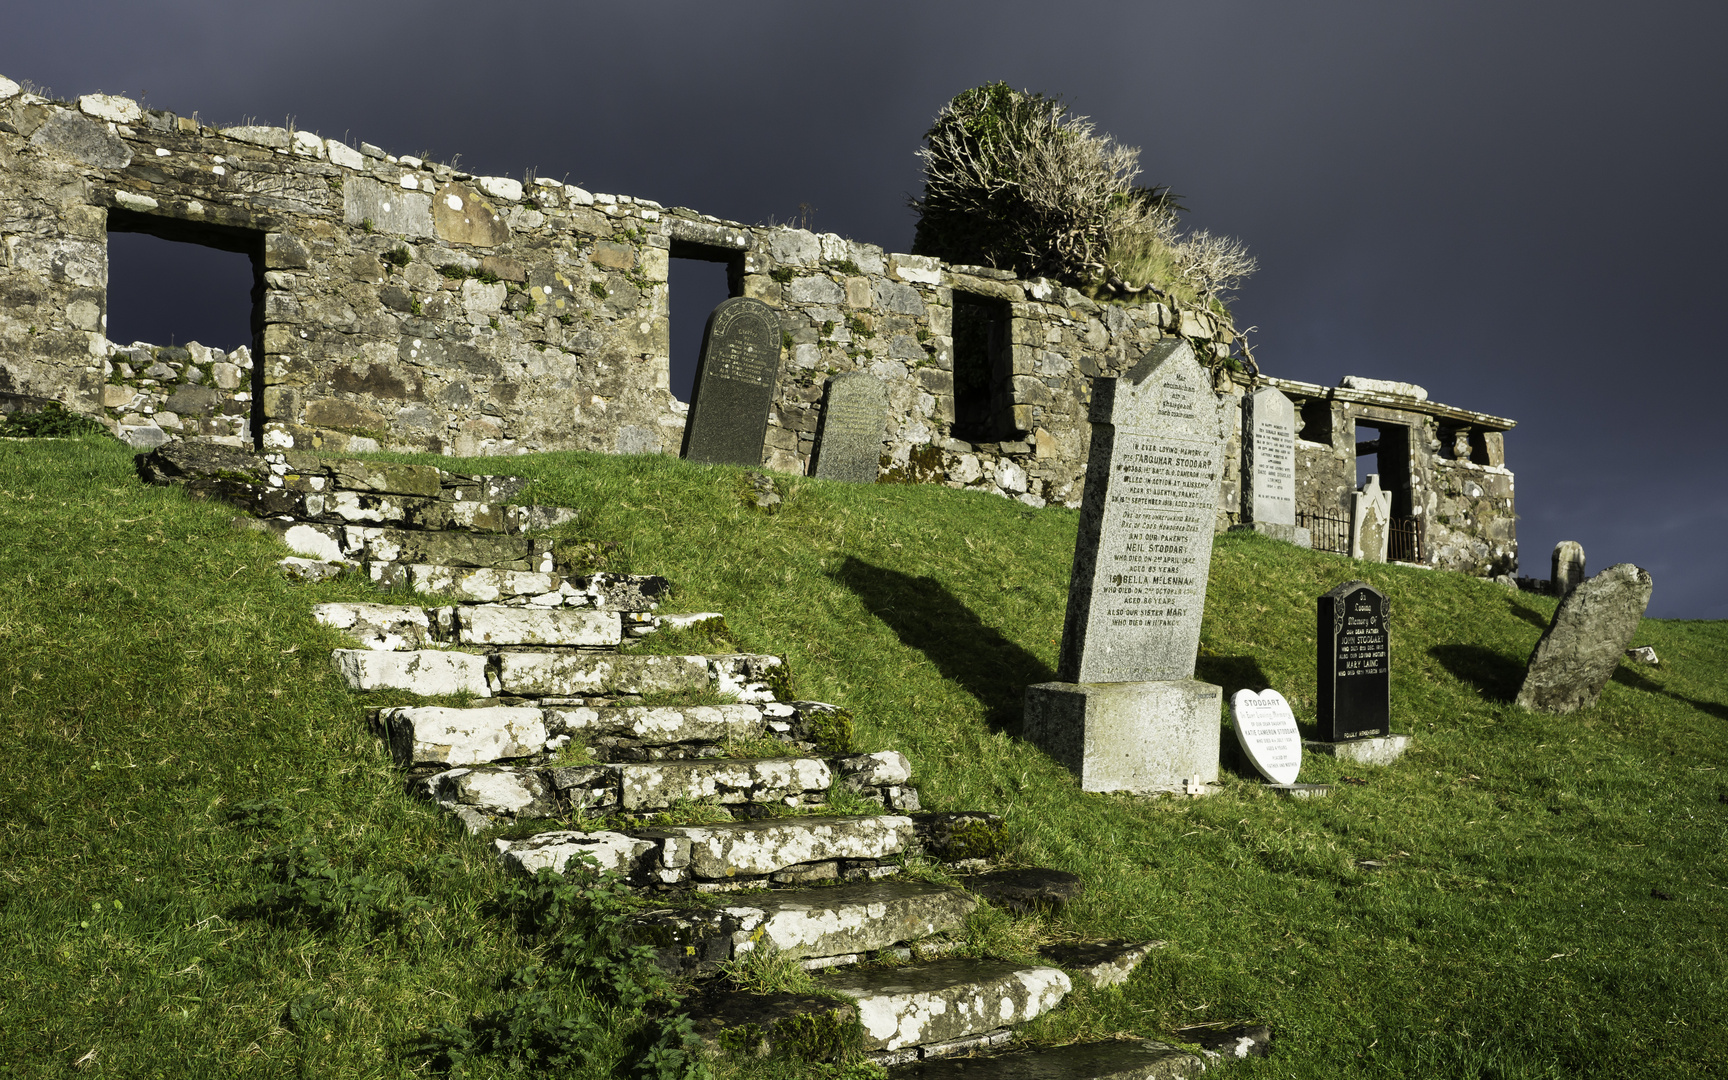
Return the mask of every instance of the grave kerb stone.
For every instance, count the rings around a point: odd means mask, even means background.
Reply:
[[[692,461],[760,467],[769,417],[779,373],[781,338],[779,316],[770,306],[753,298],[735,297],[722,302],[710,315],[704,335],[683,442],[682,456]]]

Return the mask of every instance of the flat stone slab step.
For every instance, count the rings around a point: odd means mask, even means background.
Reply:
[[[1020,914],[1029,914],[1041,911],[1058,911],[1082,894],[1085,885],[1077,874],[1042,868],[1017,868],[994,871],[962,879],[964,886],[993,905]]]
[[[844,969],[817,976],[818,985],[856,1001],[866,1051],[894,1051],[977,1036],[1028,1022],[1058,1005],[1073,987],[1068,975],[1057,968],[1025,965],[1008,961],[952,958],[881,969]]]
[[[716,985],[709,994],[686,999],[682,1006],[694,1022],[696,1033],[708,1050],[746,1057],[764,1057],[777,1052],[793,1053],[807,1060],[827,1061],[855,1051],[857,1039],[857,1008],[852,1002],[815,995],[738,993]]]
[[[603,572],[584,575],[401,562],[371,564],[368,573],[381,588],[402,588],[426,595],[440,596],[459,603],[500,603],[515,606],[568,607],[629,612],[653,611],[671,588],[665,578],[652,575],[628,575]]]
[[[920,853],[945,862],[951,853],[939,846],[945,834],[939,819],[953,815],[934,814],[886,815],[800,816],[693,826],[675,826],[619,832],[550,831],[519,840],[494,841],[506,866],[531,874],[544,867],[560,871],[583,854],[592,855],[600,869],[617,872],[631,884],[643,887],[691,887],[703,892],[724,892],[775,885],[812,885],[827,882],[871,880],[898,874],[903,856]]]
[[[875,756],[832,760],[793,757],[704,759],[695,761],[530,767],[490,766],[452,769],[408,781],[410,792],[438,803],[458,816],[472,833],[522,820],[599,817],[620,813],[649,816],[688,799],[725,807],[824,807],[836,779],[881,805],[917,803],[916,792],[905,784],[910,772],[903,756],[892,754],[902,762],[891,785],[870,784],[882,771]],[[538,733],[529,723],[518,729],[525,738]]]
[[[366,649],[337,649],[331,660],[353,690],[404,690],[424,696],[445,695],[466,691],[483,698],[503,693],[524,698],[584,696],[635,696],[649,693],[707,691],[734,695],[742,702],[763,703],[775,700],[775,685],[784,673],[783,661],[777,656],[752,654],[691,655],[685,656],[505,652],[488,655],[436,650],[390,652]]]
[[[1104,1042],[1031,1049],[1010,1049],[983,1055],[923,1060],[890,1068],[889,1075],[894,1080],[1177,1080],[1201,1074],[1207,1067],[1207,1062],[1197,1055],[1160,1042],[1117,1040]]]
[[[454,531],[432,531],[373,526],[326,524],[283,517],[263,519],[263,527],[279,536],[296,555],[330,561],[349,561],[364,564],[378,578],[387,566],[425,564],[465,569],[487,569],[554,574],[563,562],[558,555],[557,542],[550,539]]]
[[[1070,973],[1077,981],[1099,988],[1122,984],[1151,952],[1168,946],[1164,941],[1132,941],[1120,939],[1098,941],[1067,943],[1048,946],[1040,950],[1040,956]]]
[[[887,881],[819,888],[747,894],[718,909],[669,909],[637,915],[632,923],[632,940],[654,947],[658,965],[672,974],[699,974],[758,948],[771,948],[790,958],[850,962],[899,944],[962,930],[977,901],[963,890],[923,882]]]
[[[380,651],[408,651],[439,642],[467,646],[547,646],[592,649],[617,649],[627,637],[644,637],[664,627],[686,627],[724,618],[715,613],[661,616],[646,613],[482,604],[425,609],[417,606],[364,603],[328,603],[314,606],[314,620],[342,631],[359,647]]]
[[[582,744],[601,762],[684,760],[724,757],[728,743],[771,737],[786,741],[789,750],[816,751],[843,744],[851,737],[844,710],[824,703],[802,701],[712,706],[659,706],[551,707],[491,705],[463,709],[428,706],[393,707],[377,710],[372,717],[375,732],[386,740],[397,765],[409,768],[443,768],[528,759],[538,761],[572,741]],[[896,763],[890,760],[869,768],[869,784],[896,784],[888,775]],[[862,762],[848,772],[866,772]]]

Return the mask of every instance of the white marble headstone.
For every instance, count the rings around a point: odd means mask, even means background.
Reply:
[[[1233,725],[1239,743],[1257,770],[1271,782],[1279,784],[1294,784],[1299,774],[1302,754],[1302,741],[1295,719],[1287,701],[1278,691],[1268,689],[1257,693],[1247,690],[1237,691],[1231,698]]]

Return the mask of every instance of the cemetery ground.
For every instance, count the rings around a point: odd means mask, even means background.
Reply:
[[[1015,957],[1058,939],[1117,937],[1166,941],[1120,989],[1081,990],[1021,1034],[1046,1045],[1127,1033],[1163,1038],[1193,1023],[1256,1021],[1272,1026],[1273,1055],[1228,1066],[1237,1077],[1662,1077],[1728,1073],[1728,871],[1728,623],[1646,620],[1633,644],[1654,646],[1660,667],[1622,666],[1597,707],[1564,718],[1518,711],[1510,699],[1555,602],[1458,575],[1354,562],[1237,532],[1216,540],[1197,678],[1286,694],[1305,727],[1314,719],[1314,598],[1344,580],[1363,578],[1392,597],[1392,729],[1416,737],[1403,761],[1380,769],[1309,755],[1300,779],[1335,785],[1330,798],[1286,800],[1227,768],[1217,794],[1192,800],[1083,795],[1070,775],[1015,737],[1024,686],[1054,677],[1077,514],[937,487],[856,486],[777,476],[780,504],[764,512],[742,470],[667,459],[561,454],[436,465],[536,477],[531,501],[583,510],[564,534],[592,541],[605,569],[665,574],[675,587],[666,611],[724,611],[727,641],[650,638],[655,652],[738,647],[787,657],[800,696],[849,706],[861,750],[895,747],[911,758],[926,808],[995,810],[1007,819],[1006,865],[1051,866],[1083,875],[1087,892],[1057,916],[974,915],[967,946]],[[594,1022],[575,1075],[608,1076],[663,1031],[607,991],[604,960],[535,998],[522,982],[560,941],[498,897],[507,882],[488,843],[407,794],[362,715],[385,697],[350,694],[328,662],[341,639],[309,617],[314,602],[377,599],[361,580],[291,585],[276,567],[278,541],[231,525],[236,511],[136,481],[129,450],[109,440],[0,442],[0,1000],[0,1076],[385,1076],[426,1075],[430,1047],[542,1006]],[[875,1076],[871,1067],[719,1063],[720,1076]],[[511,1075],[509,1056],[480,1054],[462,1075]],[[764,964],[744,976],[797,980]]]

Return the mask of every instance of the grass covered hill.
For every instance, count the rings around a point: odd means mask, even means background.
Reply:
[[[1231,1067],[1239,1077],[1666,1077],[1728,1074],[1728,623],[1646,620],[1634,644],[1655,646],[1661,667],[1622,667],[1597,708],[1565,718],[1523,713],[1509,703],[1553,602],[1455,575],[1359,563],[1235,533],[1216,540],[1198,674],[1227,689],[1276,687],[1312,720],[1314,598],[1342,580],[1365,578],[1393,599],[1393,729],[1416,736],[1408,757],[1387,769],[1309,759],[1301,779],[1338,785],[1331,799],[1286,801],[1229,772],[1218,795],[1194,800],[1093,796],[1015,733],[1023,687],[1054,677],[1076,514],[936,487],[856,487],[783,477],[774,513],[750,505],[742,472],[666,459],[557,454],[438,465],[533,476],[532,501],[582,508],[568,535],[593,541],[607,569],[665,574],[675,585],[667,610],[723,611],[737,648],[785,655],[800,695],[852,708],[862,750],[900,749],[912,760],[927,808],[997,810],[1009,819],[1008,862],[1080,872],[1088,891],[1059,917],[975,916],[968,946],[1011,956],[1066,937],[1134,937],[1167,941],[1121,989],[1079,992],[1025,1033],[1045,1044],[1251,1019],[1273,1026],[1274,1056]],[[139,484],[123,446],[91,439],[0,444],[0,1076],[424,1076],[426,1032],[491,1010],[535,946],[493,901],[504,882],[487,844],[407,795],[327,656],[340,642],[308,616],[317,601],[375,598],[361,581],[291,586],[276,569],[277,541],[232,525],[233,510]],[[341,890],[283,900],[284,837],[320,850]],[[591,1007],[616,1037],[595,1043],[584,1075],[604,1076],[633,1055],[633,1015],[597,999]],[[822,1068],[720,1063],[720,1075],[824,1075]],[[509,1061],[485,1059],[463,1075],[510,1075]]]

